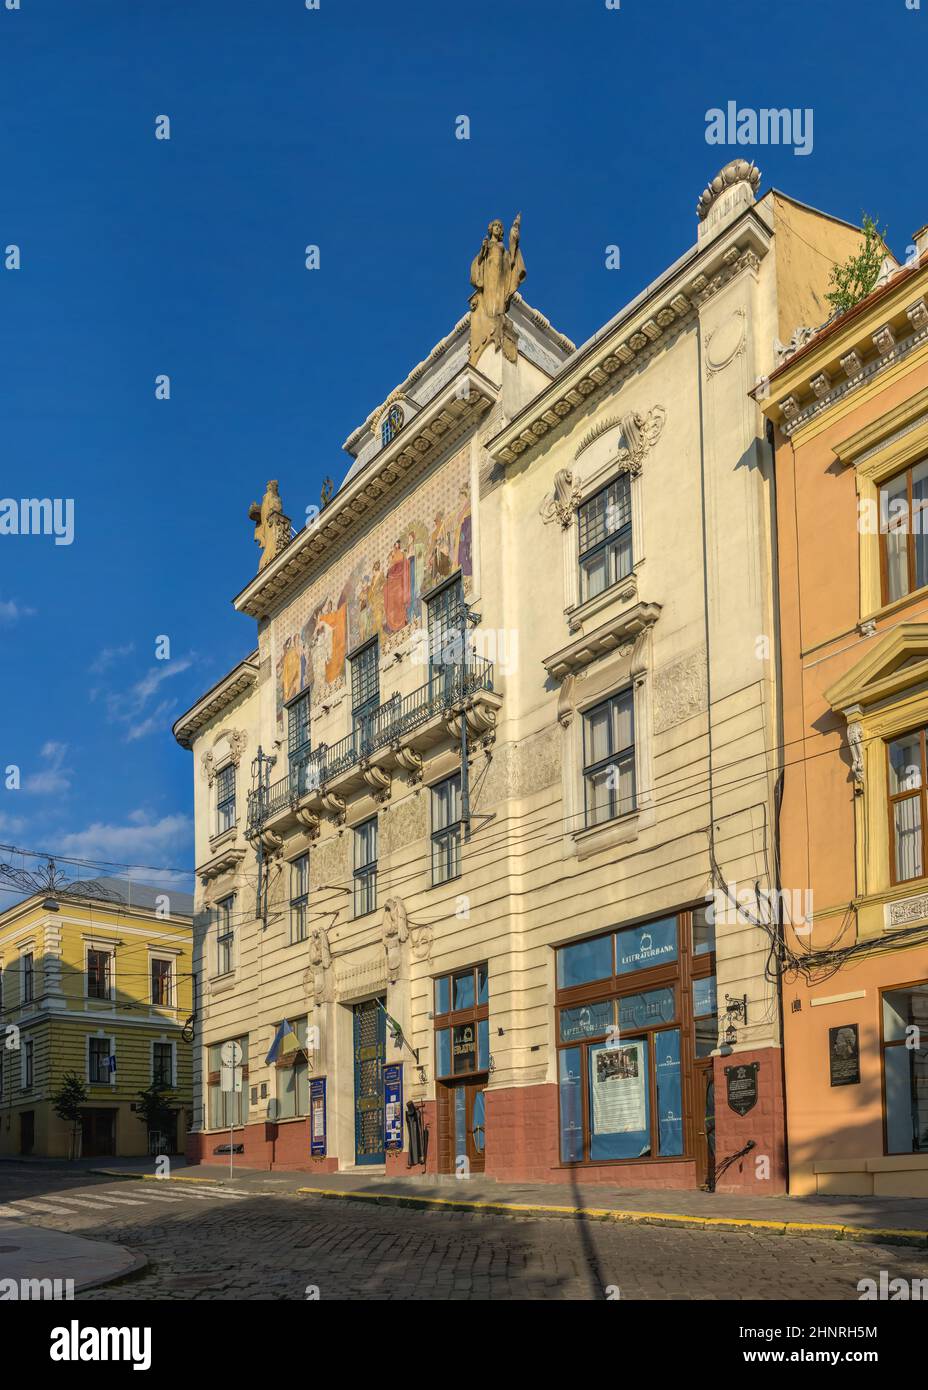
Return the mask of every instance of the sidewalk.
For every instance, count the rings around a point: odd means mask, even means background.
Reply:
[[[351,1173],[274,1172],[236,1167],[232,1180],[236,1186],[262,1191],[293,1191],[309,1197],[373,1202],[389,1205],[528,1217],[532,1216],[736,1229],[760,1229],[787,1234],[928,1246],[928,1200],[914,1198],[796,1197],[761,1197],[699,1192],[611,1188],[604,1185],[529,1183],[501,1183],[478,1176],[460,1180],[451,1175],[396,1177]],[[227,1164],[176,1165],[171,1168],[176,1181],[229,1182]],[[150,1176],[142,1170],[146,1160],[117,1161],[100,1170],[112,1176]]]
[[[119,1245],[90,1239],[12,1220],[0,1220],[0,1280],[14,1279],[20,1284],[19,1299],[42,1298],[41,1291],[22,1287],[25,1281],[74,1281],[74,1293],[122,1278],[146,1266],[146,1258]]]

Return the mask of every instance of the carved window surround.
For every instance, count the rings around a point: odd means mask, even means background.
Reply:
[[[564,609],[569,632],[582,634],[587,625],[596,620],[611,609],[619,610],[611,617],[621,618],[627,613],[632,605],[639,606],[639,583],[638,566],[636,565],[630,574],[598,595],[582,604]],[[633,545],[634,543],[634,519],[633,521]]]
[[[841,462],[854,468],[859,507],[868,507],[870,515],[879,518],[879,488],[890,478],[928,454],[928,388],[926,388],[835,446],[834,452]],[[924,591],[916,590],[889,605],[884,605],[881,584],[880,559],[881,535],[870,528],[859,527],[860,621],[867,621],[884,610],[907,606],[916,598],[925,596]]]
[[[860,887],[859,911],[860,935],[869,937],[884,931],[883,904],[886,899],[926,890],[928,877],[892,885],[886,741],[928,723],[928,621],[901,623],[877,641],[861,642],[863,655],[847,673],[824,694],[832,709],[847,721],[845,760],[848,765],[848,780],[858,794],[854,798],[857,880]]]
[[[558,701],[558,719],[565,734],[562,761],[564,820],[568,833],[562,837],[563,857],[586,858],[619,844],[634,841],[642,830],[654,824],[656,814],[653,797],[652,671],[651,632],[660,611],[660,604],[638,605],[640,612],[622,627],[608,625],[619,640],[569,670],[562,683]],[[594,827],[586,827],[583,776],[583,714],[617,691],[630,686],[633,692],[634,710],[636,808],[631,813]],[[558,653],[544,663],[551,673],[549,661],[561,665],[563,654]]]
[[[639,643],[641,635],[648,632],[660,615],[661,604],[638,602],[631,608],[614,616],[589,633],[579,638],[543,659],[544,667],[555,680],[577,673],[603,656],[619,648],[630,649]]]

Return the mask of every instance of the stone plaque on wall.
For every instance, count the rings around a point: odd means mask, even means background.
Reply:
[[[829,1046],[830,1086],[836,1086],[858,1084],[860,1080],[859,1025],[855,1024],[836,1027],[829,1029]]]

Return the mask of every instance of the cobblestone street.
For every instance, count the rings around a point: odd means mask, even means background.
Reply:
[[[79,1295],[88,1301],[154,1299],[302,1300],[317,1295],[320,1299],[431,1300],[539,1299],[578,1300],[614,1298],[655,1300],[857,1300],[857,1281],[886,1269],[889,1277],[928,1278],[928,1256],[918,1249],[750,1231],[693,1230],[570,1219],[517,1218],[389,1207],[301,1196],[289,1190],[266,1191],[243,1184],[139,1183],[29,1175],[5,1196],[4,1212],[40,1225],[121,1244],[146,1256],[148,1268],[122,1282]]]

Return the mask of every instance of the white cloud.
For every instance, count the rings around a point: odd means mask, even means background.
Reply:
[[[131,654],[134,650],[134,643],[131,642],[121,646],[103,647],[89,668],[90,672],[101,673],[107,669],[116,662]]]
[[[65,765],[67,744],[50,740],[41,747],[40,756],[48,766],[37,772],[27,774],[23,783],[23,789],[27,792],[38,794],[59,794],[69,790],[71,783],[72,769]]]
[[[0,623],[7,624],[12,624],[23,618],[31,617],[35,615],[36,610],[20,603],[13,599],[6,600],[0,599]]]
[[[61,854],[76,858],[113,864],[157,864],[167,861],[172,869],[179,867],[179,861],[193,860],[193,822],[191,816],[181,813],[169,814],[156,819],[143,811],[135,810],[128,814],[128,823],[119,824],[97,820],[85,828],[56,838],[56,847]]]
[[[149,670],[141,679],[122,692],[109,691],[106,695],[106,709],[111,722],[126,725],[125,741],[135,741],[154,732],[162,732],[168,728],[177,703],[175,699],[160,700],[153,709],[149,704],[164,682],[188,670],[194,663],[194,657],[188,656],[160,662]],[[90,698],[94,699],[99,692],[96,688],[90,691]]]

